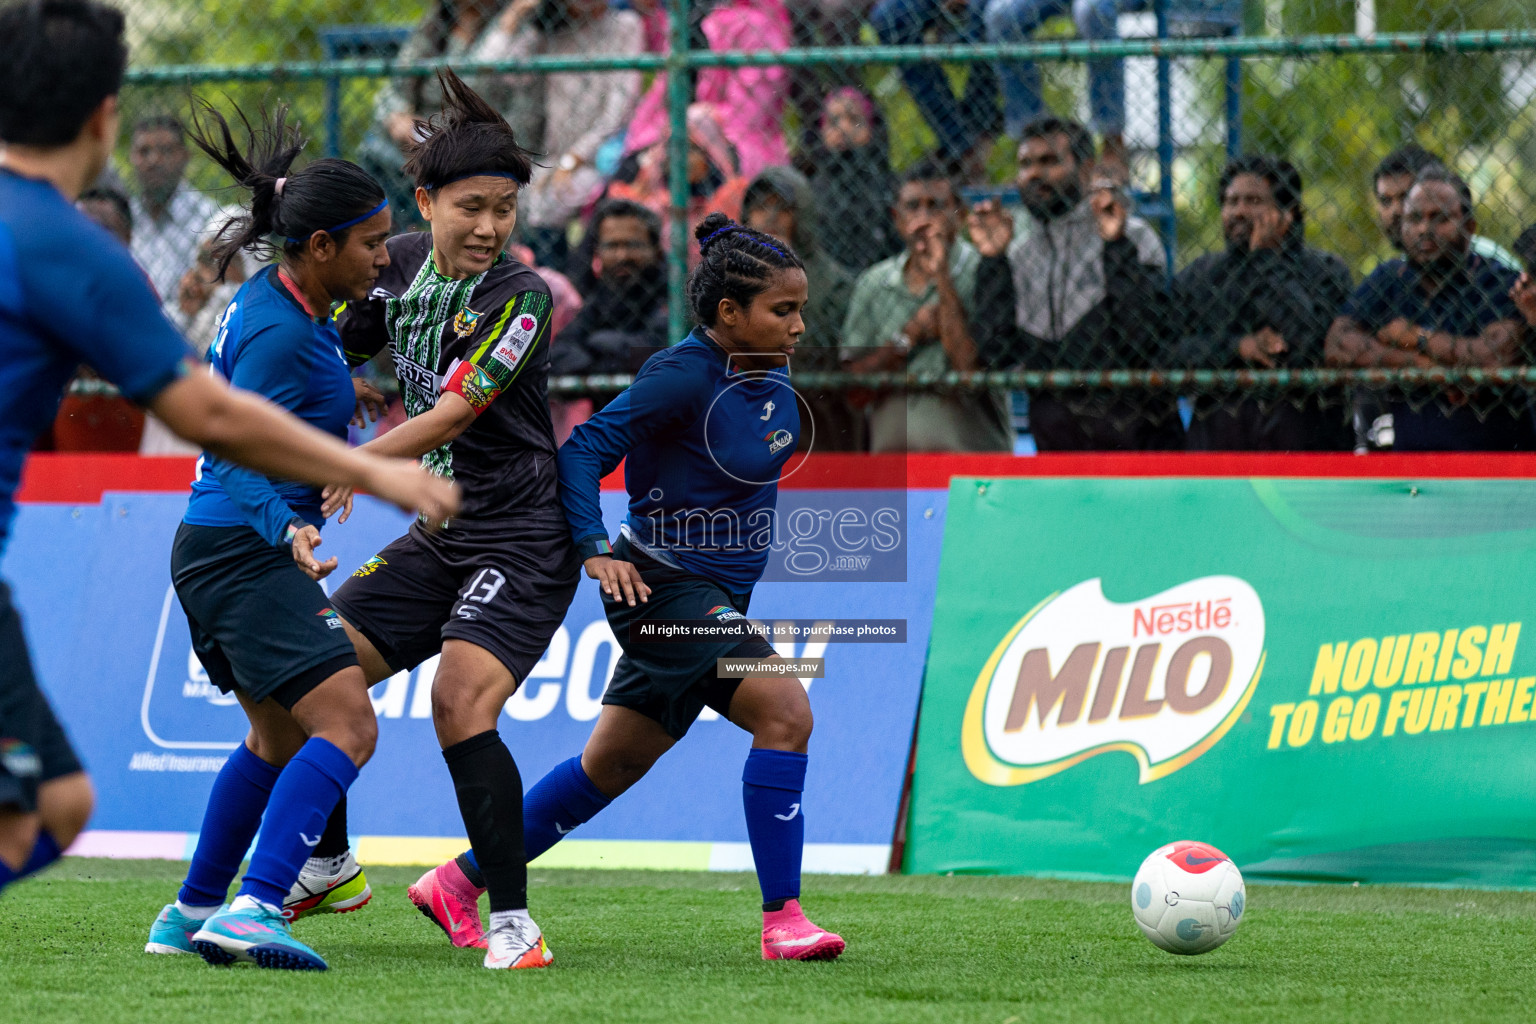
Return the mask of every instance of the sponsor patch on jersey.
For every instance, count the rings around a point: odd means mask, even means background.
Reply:
[[[769,453],[773,454],[794,443],[794,436],[787,430],[781,428],[765,436],[765,440],[769,442]]]
[[[15,738],[2,738],[0,742],[0,763],[9,774],[18,778],[28,778],[40,776],[42,771],[42,761],[36,750],[26,742]]]
[[[724,622],[734,620],[745,619],[744,615],[731,606],[717,606],[709,611],[709,615],[714,617],[720,622]]]
[[[402,385],[409,387],[429,403],[435,402],[439,388],[440,378],[429,369],[397,352],[395,358],[396,374]]]
[[[344,628],[344,623],[335,610],[330,607],[326,607],[317,612],[317,616],[323,618],[326,622],[327,626],[332,630]]]
[[[353,577],[365,577],[370,575],[385,565],[387,565],[387,561],[381,557],[376,555],[371,557],[357,569],[352,574]],[[325,611],[333,611],[330,609],[325,609]]]
[[[453,329],[456,337],[462,339],[472,334],[476,328],[483,314],[472,310],[466,307],[455,316],[453,323]]]
[[[500,394],[501,388],[485,371],[471,363],[461,363],[451,377],[445,389],[458,394],[466,400],[477,414],[484,410]]]
[[[506,337],[500,341],[492,352],[491,357],[508,369],[514,370],[531,345],[537,333],[539,325],[538,318],[529,314],[520,314],[512,323]]]

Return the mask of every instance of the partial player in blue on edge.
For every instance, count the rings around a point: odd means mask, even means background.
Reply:
[[[22,467],[34,440],[53,420],[66,384],[84,362],[184,437],[224,459],[285,479],[365,488],[402,507],[444,517],[457,509],[456,490],[409,463],[362,454],[256,398],[238,394],[210,374],[193,372],[193,358],[123,245],[74,209],[73,201],[105,168],[119,131],[118,95],[128,57],[121,11],[89,0],[35,0],[0,7],[0,37],[7,47],[0,63],[0,405],[0,550],[9,534]],[[94,803],[90,781],[35,679],[21,626],[7,587],[0,583],[0,889],[54,862],[88,821]]]
[[[252,727],[216,777],[186,881],[151,929],[147,953],[196,952],[213,965],[249,961],[268,968],[325,970],[325,960],[291,936],[283,905],[330,815],[374,750],[378,728],[358,656],[319,581],[337,567],[336,558],[321,562],[322,495],[319,487],[274,480],[205,454],[171,552],[172,579],[191,631],[193,650],[215,686],[236,696]],[[251,195],[248,212],[224,225],[213,248],[221,275],[242,250],[276,259],[244,284],[226,309],[208,356],[213,368],[236,386],[264,397],[331,435],[344,439],[358,399],[331,309],[337,303],[363,299],[389,261],[390,210],[382,187],[356,165],[334,158],[316,160],[297,172],[289,169],[305,144],[280,107],[270,124],[252,128],[243,115],[248,151],[241,153],[223,116],[205,106],[191,139]],[[253,837],[257,841],[239,893],[227,908],[221,905]],[[337,520],[343,523],[352,510],[349,497]]]
[[[692,643],[635,643],[633,631],[651,620],[742,620],[770,554],[760,524],[776,507],[779,477],[802,427],[786,368],[800,334],[808,285],[801,261],[783,242],[714,214],[697,227],[702,262],[689,281],[690,306],[699,326],[680,343],[648,359],[630,388],[574,432],[558,454],[562,505],[589,576],[602,581],[607,618],[623,651],[604,696],[600,718],[582,754],[556,767],[527,793],[524,814],[528,858],[532,861],[638,781],[709,706],[754,736],[742,777],[746,823],[763,899],[763,959],[832,959],[843,953],[845,940],[810,923],[798,905],[805,818],[803,798],[812,716],[807,692],[794,676],[717,677],[717,658],[777,659],[773,648],[759,636]],[[429,873],[450,918],[478,923],[477,894],[483,882],[471,851]],[[599,504],[599,481],[623,460],[630,502],[619,540],[610,545]],[[716,531],[721,514],[736,525],[725,540]]]

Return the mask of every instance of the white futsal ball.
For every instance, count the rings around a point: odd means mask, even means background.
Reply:
[[[1195,841],[1180,841],[1164,846],[1149,855],[1138,870],[1132,884],[1132,904],[1135,921],[1149,940],[1164,951],[1182,955],[1207,953],[1226,942],[1239,927],[1245,908],[1245,889],[1241,874],[1229,858],[1213,846]]]

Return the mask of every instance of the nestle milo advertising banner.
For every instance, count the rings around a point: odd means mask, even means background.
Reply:
[[[952,483],[922,705],[906,868],[916,872],[994,872],[1127,877],[1150,850],[1176,838],[1210,841],[1252,875],[1296,879],[1501,885],[1536,885],[1536,622],[1522,623],[1536,608],[1536,483],[1503,480],[963,479]]]

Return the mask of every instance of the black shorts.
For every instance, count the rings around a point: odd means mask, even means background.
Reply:
[[[332,596],[337,610],[372,643],[395,672],[412,668],[439,652],[445,639],[461,639],[492,652],[520,684],[542,656],[562,622],[577,587],[580,563],[561,509],[532,509],[514,518],[491,520],[454,520],[447,529],[430,533],[414,522],[408,532],[361,566]]]
[[[238,689],[256,702],[271,697],[287,710],[334,673],[359,664],[342,622],[319,584],[300,571],[290,552],[273,547],[247,526],[199,526],[182,523],[174,538],[171,562],[172,581],[189,624],[193,649],[212,683],[225,694]]]
[[[725,716],[741,679],[721,679],[716,676],[717,659],[722,657],[763,658],[776,654],[770,643],[760,637],[693,643],[671,642],[630,643],[630,628],[646,620],[696,620],[720,617],[719,609],[727,607],[744,616],[751,595],[734,596],[711,580],[652,559],[622,537],[614,547],[613,558],[634,563],[651,592],[647,601],[631,607],[623,601],[602,600],[608,621],[624,653],[619,660],[601,702],[634,710],[658,722],[672,738],[681,740],[706,705]]]
[[[35,812],[39,784],[82,770],[80,763],[34,676],[19,617],[11,603],[9,587],[0,582],[0,807],[18,807],[25,813]]]

